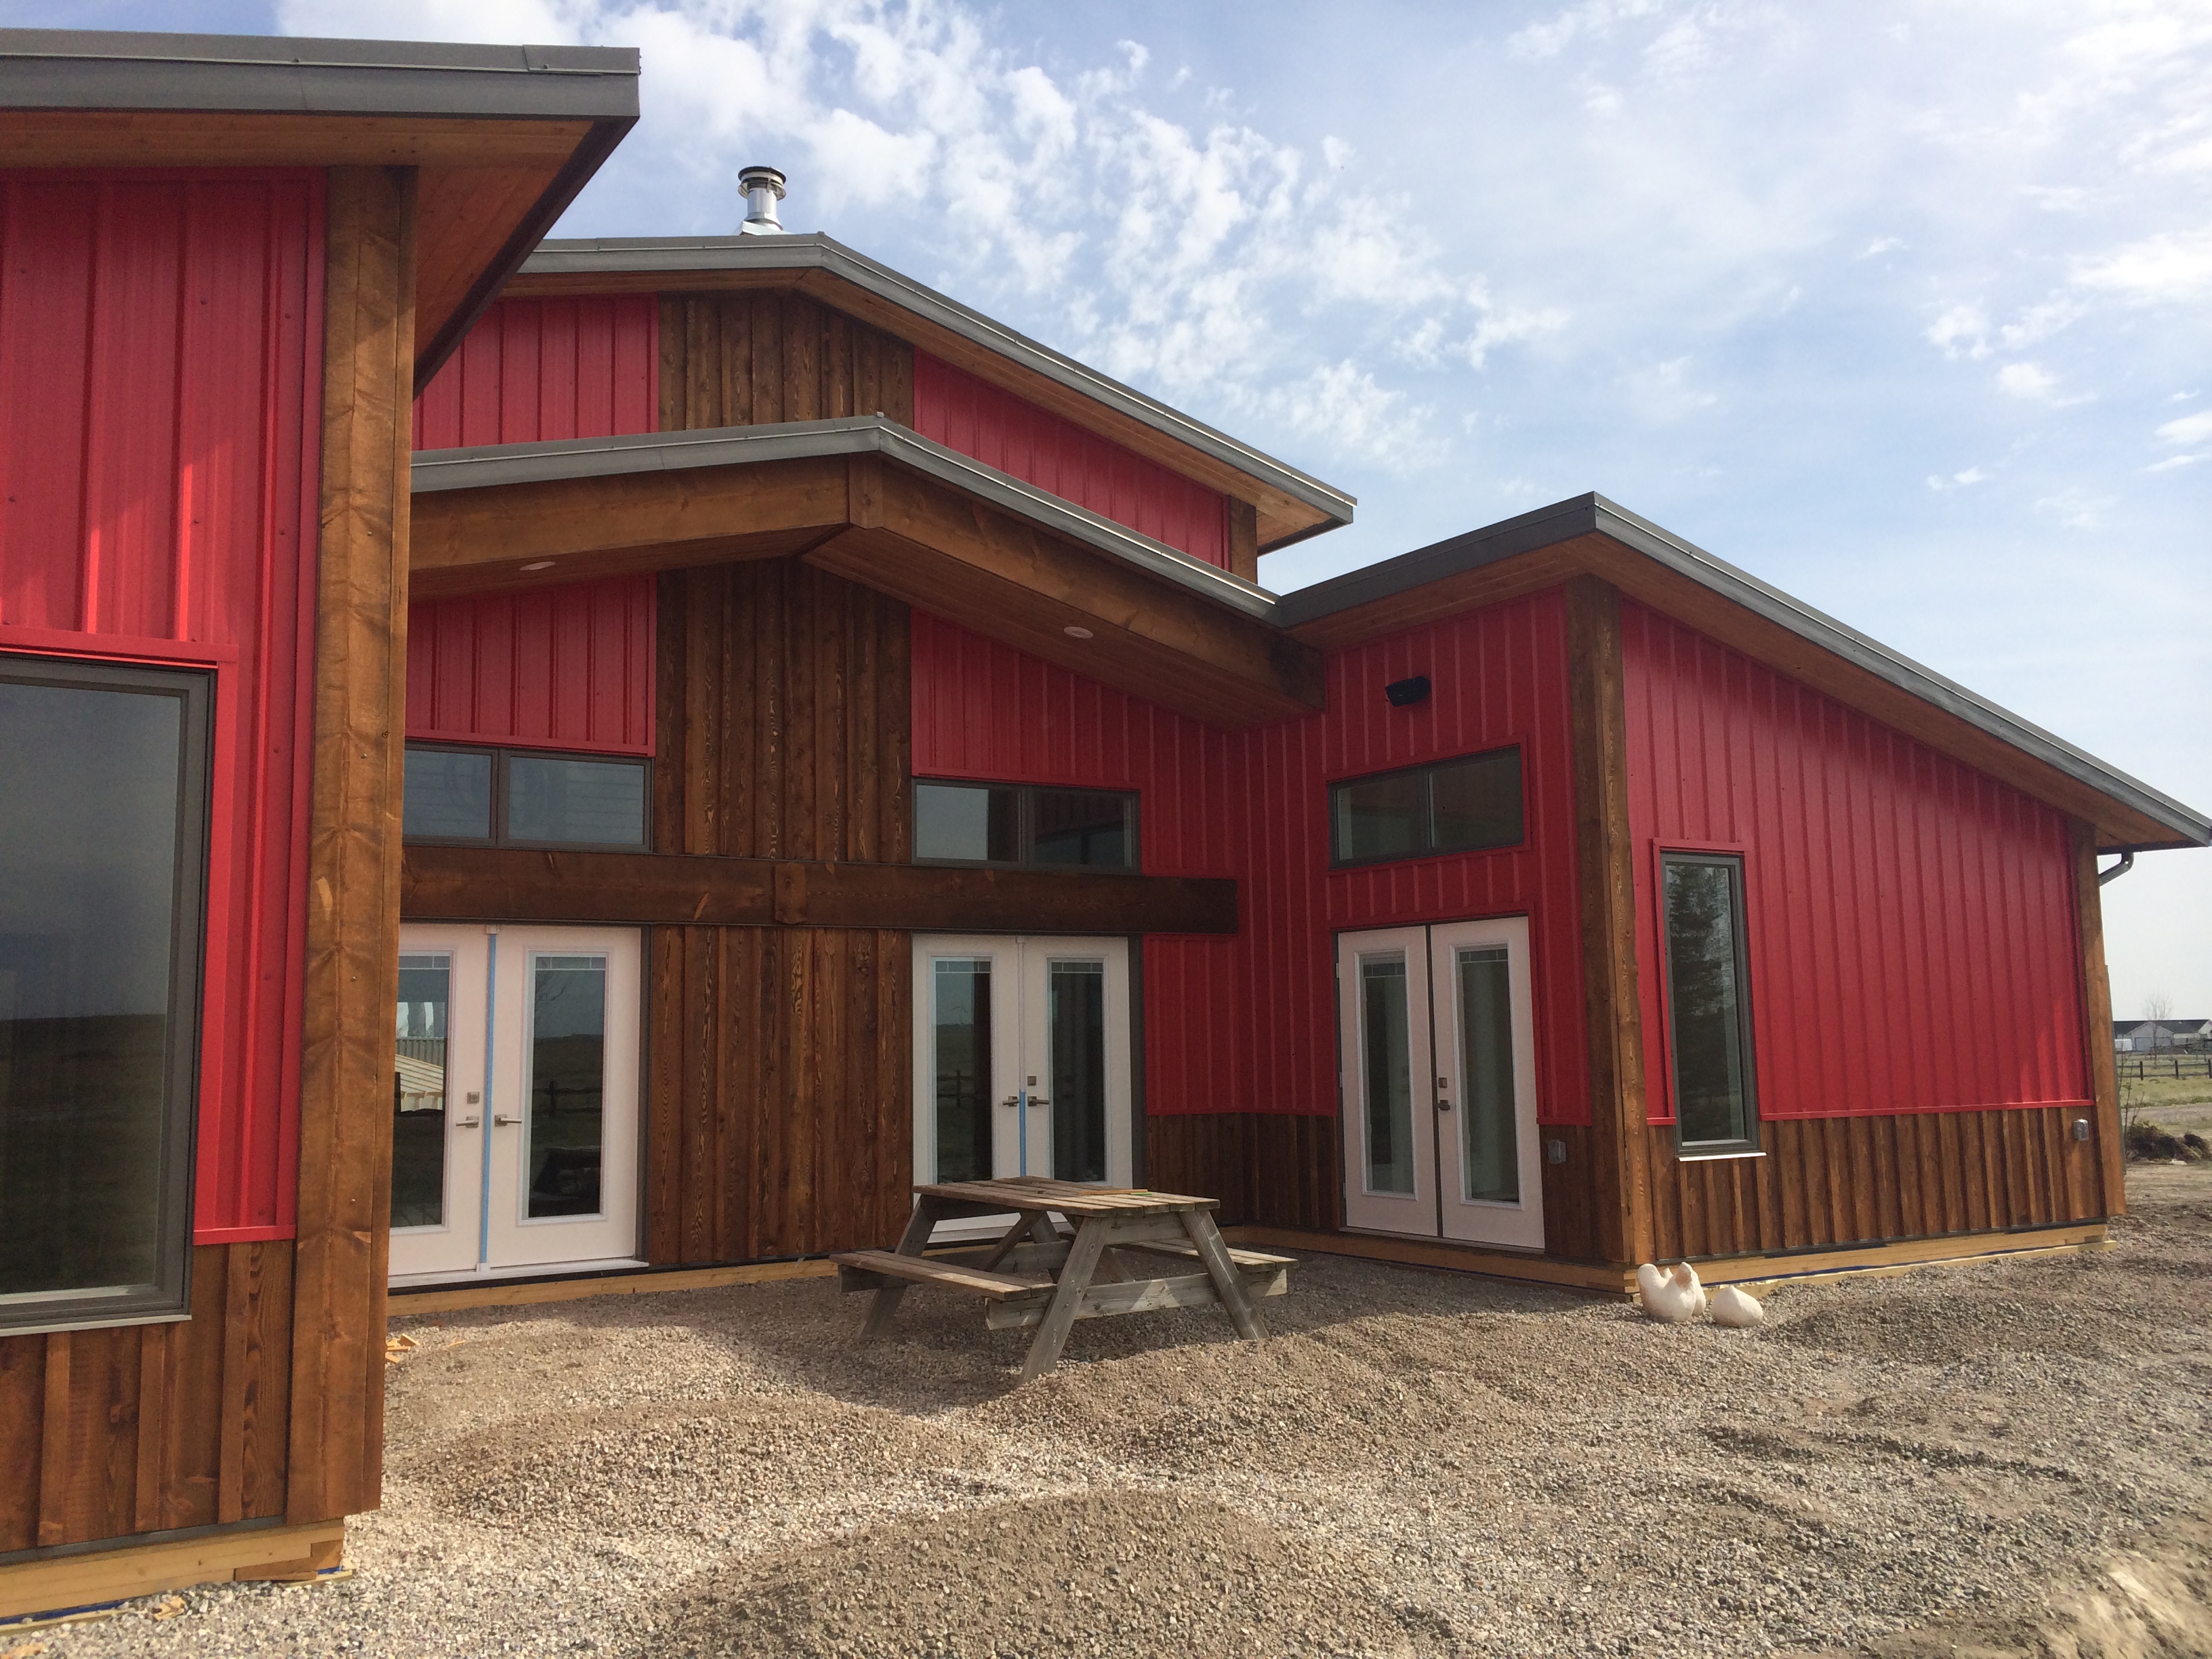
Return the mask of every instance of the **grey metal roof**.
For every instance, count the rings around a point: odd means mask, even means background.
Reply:
[[[555,240],[545,241],[521,268],[524,275],[823,270],[1251,476],[1324,514],[1327,522],[1270,544],[1270,550],[1352,520],[1356,498],[1110,378],[818,233],[766,236]]]
[[[0,108],[63,110],[158,110],[610,120],[635,120],[639,53],[629,48],[519,46],[46,29],[0,28]]]
[[[1273,621],[1277,597],[1250,582],[935,442],[888,418],[872,416],[809,422],[422,452],[413,457],[411,490],[416,495],[554,481],[866,453],[882,454],[1211,600],[1263,621]]]
[[[2194,845],[2212,845],[2212,818],[2095,758],[2085,751],[1593,492],[1294,591],[1282,599],[1272,620],[1289,629],[1583,534],[1603,533],[1674,571],[2145,815]]]

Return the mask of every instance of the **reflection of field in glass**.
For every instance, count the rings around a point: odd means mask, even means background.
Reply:
[[[161,1014],[0,1020],[0,1295],[150,1285],[155,1274],[166,1018]]]
[[[595,1034],[540,1039],[533,1044],[534,1084],[531,1106],[531,1158],[528,1212],[534,1218],[593,1215],[600,1209],[604,1038]]]
[[[402,1038],[396,1060],[392,1218],[392,1227],[434,1226],[442,1223],[447,1113],[443,1039]]]

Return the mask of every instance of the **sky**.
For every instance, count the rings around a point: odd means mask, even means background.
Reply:
[[[827,233],[1358,496],[1357,523],[1262,561],[1261,581],[1279,592],[1593,489],[2203,811],[2212,801],[2212,0],[1881,0],[1817,8],[1757,0],[1584,0],[1580,3],[976,4],[949,0],[0,0],[6,23],[637,46],[645,117],[555,234],[728,233],[744,215],[737,169],[765,161],[790,175],[785,226]],[[2212,852],[2162,852],[2103,890],[2116,1016],[2162,993],[2177,1012],[2212,1016]]]

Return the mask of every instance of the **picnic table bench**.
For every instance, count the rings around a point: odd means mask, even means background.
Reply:
[[[875,1293],[862,1334],[869,1339],[885,1333],[906,1291],[916,1284],[934,1284],[984,1297],[988,1328],[1038,1327],[1022,1369],[1024,1381],[1053,1367],[1076,1320],[1175,1308],[1224,1305],[1240,1336],[1255,1340],[1267,1334],[1255,1302],[1285,1292],[1293,1258],[1228,1247],[1214,1222],[1215,1199],[1139,1190],[1110,1189],[1035,1176],[918,1186],[914,1212],[896,1249],[836,1253],[842,1291]],[[924,1254],[937,1224],[948,1219],[1012,1213],[1013,1222],[996,1243],[972,1249]],[[1168,1261],[1200,1270],[1161,1273]],[[1065,1217],[1073,1231],[1063,1234],[1052,1218]]]

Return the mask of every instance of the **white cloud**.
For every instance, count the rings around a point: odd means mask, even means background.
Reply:
[[[2034,503],[2037,511],[2051,516],[2065,528],[2080,531],[2090,531],[2102,528],[2106,513],[2116,504],[2114,499],[2080,487],[2070,487]]]
[[[2023,362],[2007,365],[2000,370],[1996,380],[1999,389],[2013,398],[2063,408],[2093,400],[2090,393],[2063,398],[2059,392],[2060,379],[2037,362]]]
[[[1993,476],[1976,465],[1948,476],[1931,473],[1925,481],[1928,489],[1939,493],[1972,486],[1987,481]]]
[[[1872,258],[1905,247],[1905,244],[1902,239],[1893,236],[1881,236],[1871,240],[1857,257],[1862,259]]]
[[[2137,303],[2179,303],[2212,296],[2212,227],[2193,232],[2155,234],[2099,258],[2084,260],[2075,267],[2072,280],[2081,287],[2108,292]]]
[[[1269,413],[1300,432],[1367,457],[1396,471],[1433,463],[1441,454],[1440,446],[1428,435],[1431,410],[1413,406],[1404,392],[1381,386],[1370,374],[1347,361],[1319,367],[1299,380],[1273,390],[1266,399]]]
[[[1984,308],[1976,302],[1951,306],[1925,331],[1925,337],[1942,349],[1947,357],[1981,358],[1989,355],[1989,325]]]
[[[2212,410],[2178,418],[2164,423],[2156,428],[2156,436],[2168,443],[2179,447],[2185,447],[2212,441]]]

